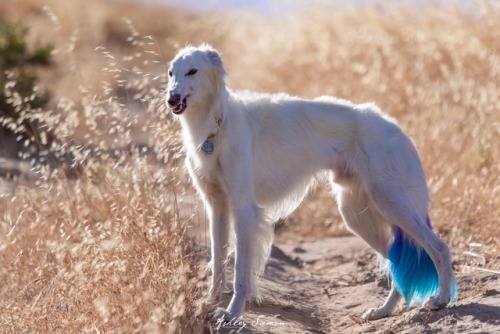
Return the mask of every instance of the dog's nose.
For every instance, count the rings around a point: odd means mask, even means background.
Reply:
[[[170,95],[167,102],[170,107],[174,107],[178,105],[180,105],[179,104],[181,100],[181,95],[179,94],[170,94]]]

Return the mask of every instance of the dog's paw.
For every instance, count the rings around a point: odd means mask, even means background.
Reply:
[[[207,305],[209,306],[213,306],[219,303],[221,299],[221,295],[219,294],[214,294],[210,293],[208,298],[206,302]]]
[[[224,309],[219,307],[217,307],[214,311],[209,313],[209,317],[211,320],[215,320],[215,321],[220,319],[226,321],[230,321],[231,319],[229,318],[230,314]]]
[[[425,305],[425,307],[431,310],[438,310],[443,308],[447,306],[450,301],[450,297],[438,295],[437,296],[433,296],[429,298],[429,299]]]
[[[218,307],[213,312],[209,313],[208,317],[211,322],[218,324],[229,324],[237,322],[239,320],[238,316],[240,316],[238,314],[234,314],[231,312],[225,309]]]
[[[367,310],[366,310],[361,317],[366,320],[377,320],[388,316],[389,315],[387,311],[382,308],[372,308]]]

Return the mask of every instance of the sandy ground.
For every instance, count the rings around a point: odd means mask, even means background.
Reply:
[[[383,273],[379,272],[377,259],[364,243],[354,236],[324,239],[296,245],[278,245],[274,247],[263,278],[260,283],[260,289],[263,299],[259,306],[251,301],[242,317],[231,323],[217,323],[206,329],[206,333],[285,333],[289,334],[302,333],[384,333],[500,333],[500,280],[498,274],[477,270],[458,274],[459,288],[459,300],[448,308],[440,311],[430,311],[423,309],[412,309],[407,311],[402,301],[391,317],[366,323],[360,316],[366,309],[380,305],[388,293],[388,283]],[[230,298],[230,292],[226,292],[222,306],[226,306]]]

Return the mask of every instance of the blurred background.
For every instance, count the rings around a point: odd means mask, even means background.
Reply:
[[[13,300],[13,295],[24,295],[29,304],[0,304],[0,312],[14,317],[24,313],[26,328],[35,328],[43,323],[48,329],[58,307],[45,293],[46,285],[19,286],[15,281],[52,282],[64,268],[69,284],[50,285],[62,297],[81,292],[82,306],[89,305],[88,317],[71,330],[88,328],[94,317],[106,319],[106,310],[90,291],[103,278],[102,290],[120,281],[110,270],[127,258],[126,271],[140,278],[144,261],[151,261],[151,279],[159,283],[190,275],[165,268],[180,268],[197,246],[208,246],[205,215],[184,172],[177,125],[162,102],[168,63],[179,49],[189,44],[210,43],[221,52],[228,74],[228,84],[234,89],[280,92],[311,98],[322,95],[334,95],[357,103],[373,101],[394,118],[416,142],[427,175],[431,196],[431,218],[438,234],[450,244],[455,255],[467,252],[479,267],[499,270],[500,195],[500,3],[496,1],[337,1],[268,1],[80,0],[1,0],[0,5],[0,167],[0,257],[6,265],[1,271],[0,300]],[[347,234],[327,189],[317,189],[294,214],[277,225],[277,243],[286,243]],[[204,290],[190,280],[177,283],[190,289],[182,301],[173,300],[172,305],[190,305],[166,322],[182,327],[182,321],[202,311],[193,306]],[[174,284],[171,291],[155,290],[151,294],[164,294],[164,300],[178,294]],[[146,299],[137,308],[140,320],[151,306]],[[131,296],[145,288],[141,280],[129,291]],[[158,245],[173,258],[156,258]],[[88,261],[90,254],[103,261]],[[105,270],[92,270],[100,263]]]

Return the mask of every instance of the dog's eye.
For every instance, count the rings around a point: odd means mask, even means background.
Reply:
[[[172,77],[173,74],[172,71],[169,71],[168,74],[169,77]]]
[[[192,69],[188,71],[185,76],[190,76],[196,74],[198,70],[196,69]]]

